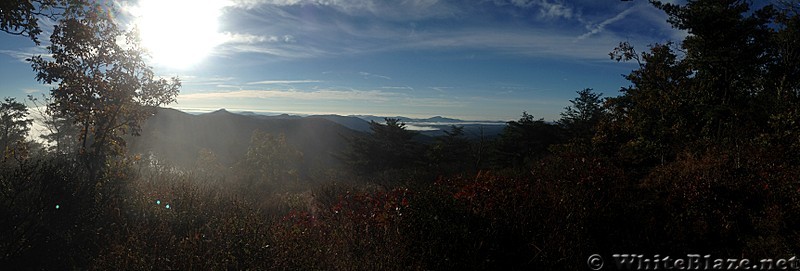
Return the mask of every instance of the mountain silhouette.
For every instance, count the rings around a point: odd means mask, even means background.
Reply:
[[[321,117],[272,116],[256,115],[244,115],[230,112],[224,109],[204,114],[194,115],[173,109],[159,108],[156,115],[145,122],[142,126],[141,136],[130,138],[130,149],[132,153],[152,154],[159,158],[183,167],[192,167],[200,150],[205,148],[213,152],[221,163],[229,165],[241,159],[246,154],[252,134],[256,129],[275,135],[284,134],[288,143],[302,152],[307,166],[319,166],[337,162],[333,155],[347,148],[346,138],[358,135],[356,131]]]

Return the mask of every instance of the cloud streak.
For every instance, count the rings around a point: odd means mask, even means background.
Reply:
[[[561,1],[551,0],[487,0],[464,3],[453,1],[392,1],[304,0],[249,0],[231,10],[227,16],[232,20],[241,20],[235,24],[246,26],[227,29],[231,41],[219,47],[222,55],[251,53],[286,59],[347,56],[391,52],[402,50],[438,50],[442,49],[487,50],[497,53],[533,57],[554,57],[584,60],[606,60],[608,51],[621,40],[643,40],[648,38],[637,33],[618,33],[606,30],[609,25],[623,21],[631,14],[646,5],[637,4],[595,24],[588,23],[590,17],[601,17],[604,13],[588,16],[586,12]],[[427,18],[444,24],[418,23],[419,17],[405,17],[396,20],[387,14],[404,13],[390,7],[408,11],[428,6],[445,7],[451,14],[463,13],[463,17]],[[344,12],[343,10],[369,10],[370,15],[365,17],[356,12]],[[499,22],[491,16],[506,16],[512,23]],[[485,14],[484,8],[491,9],[494,14]],[[655,27],[664,27],[661,23]]]
[[[391,80],[391,77],[383,75],[374,74],[366,72],[359,72],[359,75],[363,76],[365,78],[377,78],[387,80]]]
[[[581,35],[576,38],[578,40],[582,40],[587,38],[600,32],[605,30],[606,26],[619,21],[625,18],[629,14],[635,10],[638,6],[633,6],[624,10],[615,16],[611,18],[607,19],[596,25],[592,27],[590,31]]]
[[[31,57],[40,55],[44,58],[48,60],[52,60],[51,56],[45,45],[38,45],[40,46],[27,47],[15,50],[0,49],[0,54],[4,54],[16,59],[21,62],[28,63],[27,59],[31,58]]]
[[[250,89],[244,90],[218,92],[202,92],[186,94],[180,94],[178,99],[181,103],[185,102],[200,101],[221,101],[235,99],[283,99],[299,101],[303,101],[328,102],[332,101],[347,102],[367,102],[373,104],[400,105],[410,107],[463,107],[467,105],[466,103],[452,99],[421,97],[416,97],[401,93],[376,90],[349,90],[321,89],[310,91],[287,90],[273,89]]]
[[[527,8],[539,8],[539,15],[543,18],[547,19],[560,18],[570,19],[575,17],[575,13],[572,7],[568,6],[563,3],[558,1],[540,0],[511,0],[512,4],[518,7]]]
[[[345,14],[357,16],[380,16],[386,19],[393,20],[400,20],[433,18],[454,17],[462,13],[461,6],[452,4],[451,1],[433,0],[416,0],[396,1],[374,0],[233,0],[235,6],[248,9],[254,9],[266,6],[290,7],[295,6],[311,6],[331,8]]]
[[[270,85],[279,84],[283,85],[296,84],[300,84],[319,83],[323,81],[317,80],[263,80],[265,81],[261,81],[249,82],[245,84],[248,85]]]
[[[201,93],[181,94],[178,98],[182,100],[236,99],[259,99],[282,98],[287,98],[301,100],[311,100],[315,101],[326,100],[365,100],[383,102],[390,101],[389,96],[379,91],[352,91],[330,90],[307,91],[285,90],[279,90],[275,89],[269,90],[263,90],[251,89],[249,90],[242,90],[226,92],[207,92]]]

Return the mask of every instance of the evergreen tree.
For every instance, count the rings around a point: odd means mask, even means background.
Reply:
[[[521,117],[518,121],[509,121],[499,138],[498,155],[500,165],[510,165],[516,167],[523,167],[533,160],[550,154],[548,147],[562,141],[562,132],[558,125],[551,124],[546,122],[542,118],[537,120],[531,115],[524,111]]]
[[[27,138],[32,120],[28,118],[28,107],[12,98],[5,98],[3,102],[0,105],[0,149],[3,155],[0,160],[5,160],[5,158],[16,150],[19,144],[27,140]]]
[[[420,159],[420,144],[412,140],[418,133],[407,129],[405,124],[394,118],[385,118],[385,125],[372,121],[370,123],[371,134],[364,137],[358,137],[351,139],[349,152],[345,154],[345,160],[357,169],[363,172],[378,172],[390,169],[401,169],[409,167],[418,163]]]
[[[436,137],[435,141],[430,147],[428,153],[428,158],[431,160],[431,164],[436,168],[439,174],[446,172],[456,171],[468,165],[470,150],[470,142],[464,137],[464,127],[460,126],[452,125],[449,130],[442,131],[446,134],[445,135]]]
[[[666,4],[653,0],[656,7],[664,10],[674,28],[686,30],[690,35],[675,48],[672,43],[652,45],[648,52],[638,55],[630,44],[622,43],[610,54],[613,60],[636,60],[640,67],[626,76],[633,86],[622,89],[623,95],[609,100],[606,106],[612,115],[605,119],[598,137],[599,143],[617,145],[616,152],[635,164],[662,164],[672,160],[681,152],[700,152],[712,146],[740,149],[768,130],[770,116],[774,116],[781,103],[790,103],[798,93],[791,91],[793,79],[785,80],[797,66],[784,61],[798,57],[794,49],[785,49],[786,40],[796,29],[785,14],[783,19],[771,4],[756,10],[750,10],[750,4],[745,1],[727,0],[723,1],[688,1],[686,5]]]
[[[561,112],[561,118],[559,123],[566,131],[571,139],[578,141],[587,141],[591,139],[595,131],[595,127],[599,121],[603,112],[601,94],[594,93],[591,88],[587,88],[577,92],[579,96],[570,101],[571,105],[565,108],[565,112]]]

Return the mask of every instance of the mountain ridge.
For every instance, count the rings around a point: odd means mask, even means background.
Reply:
[[[159,157],[185,167],[193,167],[198,153],[202,149],[213,151],[221,163],[229,165],[238,161],[246,154],[253,132],[258,130],[275,135],[284,134],[288,143],[304,154],[305,162],[310,166],[319,166],[338,162],[332,155],[342,152],[347,146],[347,139],[362,133],[329,120],[311,117],[299,118],[289,118],[243,115],[222,110],[195,115],[171,108],[159,108],[154,116],[143,123],[141,136],[129,138],[131,153],[152,153]]]

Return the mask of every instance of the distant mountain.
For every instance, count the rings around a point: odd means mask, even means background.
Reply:
[[[244,115],[230,112],[224,109],[204,114],[194,115],[171,109],[160,108],[155,116],[147,120],[142,127],[141,136],[130,138],[129,143],[130,150],[135,153],[153,153],[158,157],[179,165],[190,167],[194,165],[199,150],[203,148],[211,150],[222,163],[230,164],[239,160],[245,155],[253,132],[257,129],[276,135],[285,134],[288,143],[294,146],[303,153],[309,167],[339,162],[331,155],[340,152],[347,148],[346,138],[360,134],[355,129],[351,129],[321,117],[315,117]]]
[[[506,125],[506,121],[474,121],[449,118],[438,116],[423,119],[417,118],[411,118],[398,116],[388,118],[395,118],[408,125],[412,129],[417,130],[422,135],[433,137],[441,136],[445,135],[444,131],[450,130],[452,125],[463,127],[465,136],[470,139],[481,139],[479,138],[490,139],[496,137],[501,134]],[[374,121],[378,123],[384,123],[386,117],[370,115],[355,115],[349,117],[356,117],[365,121],[365,122]]]
[[[370,127],[369,122],[363,119],[357,117],[351,116],[329,115],[312,115],[311,117],[321,118],[329,120],[344,126],[348,128],[356,131],[365,132],[369,132],[371,131]]]
[[[347,138],[370,133],[369,119],[384,124],[384,117],[374,116],[356,116],[322,115],[301,116],[285,114],[267,115],[251,112],[231,112],[225,109],[220,109],[212,112],[192,114],[173,109],[160,108],[155,116],[147,120],[143,125],[142,136],[129,139],[129,149],[135,153],[152,153],[177,165],[189,167],[194,166],[199,150],[203,148],[211,150],[222,163],[230,164],[242,158],[247,151],[253,131],[259,129],[272,134],[285,134],[288,142],[303,152],[309,165],[326,165],[339,162],[332,155],[343,152],[348,146]],[[421,119],[397,117],[409,125],[410,129],[418,130],[419,134],[415,139],[420,142],[432,142],[434,137],[443,135],[453,125],[464,127],[465,137],[472,139],[484,138],[490,139],[500,134],[505,126],[503,122],[475,122],[437,116],[431,118]]]
[[[419,122],[464,122],[463,120],[448,118],[440,116],[436,116],[434,117],[433,117],[425,119],[420,119]]]
[[[201,114],[199,115],[207,115],[224,116],[228,116],[235,115],[235,114],[230,112],[223,108],[212,112]]]
[[[500,135],[507,125],[501,125],[493,124],[489,125],[485,124],[476,124],[466,123],[464,124],[453,124],[453,125],[463,127],[464,135],[467,138],[473,140],[482,139],[491,139]],[[422,134],[431,137],[444,136],[446,131],[450,130],[452,125],[433,125],[428,127],[438,128],[435,130],[426,130],[418,131]]]
[[[373,121],[380,123],[384,123],[386,118],[393,118],[398,119],[402,122],[409,122],[407,123],[416,122],[441,122],[454,123],[467,122],[463,120],[450,118],[446,118],[441,116],[437,116],[423,119],[398,116],[390,117],[379,116],[369,115],[354,115],[351,117],[356,117],[364,120],[368,122]]]

